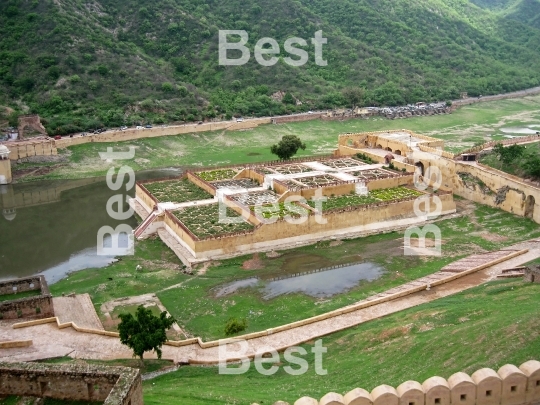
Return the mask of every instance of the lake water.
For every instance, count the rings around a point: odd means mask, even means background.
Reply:
[[[281,279],[265,280],[257,277],[253,277],[226,284],[216,289],[216,296],[221,297],[232,294],[242,288],[257,287],[263,298],[267,300],[284,294],[295,293],[302,293],[314,297],[320,298],[329,297],[346,291],[358,285],[359,281],[372,281],[378,279],[384,272],[384,268],[374,263],[367,262],[363,263],[358,263],[338,268],[297,275],[287,276]]]
[[[525,135],[533,135],[540,131],[540,125],[528,125],[530,126],[522,127],[511,127],[501,128],[500,131],[506,134]]]
[[[97,255],[97,232],[103,226],[110,226],[114,228],[121,223],[126,223],[134,228],[137,224],[134,217],[124,221],[117,221],[109,217],[106,211],[107,199],[120,192],[109,190],[103,177],[92,179],[65,180],[37,182],[0,186],[0,207],[3,214],[0,218],[0,279],[30,276],[36,274],[44,274],[49,283],[53,283],[64,277],[70,272],[90,268],[99,268],[109,265],[115,258]],[[155,178],[176,177],[182,173],[182,169],[169,168],[137,173],[137,180]],[[133,195],[134,188],[128,194]]]

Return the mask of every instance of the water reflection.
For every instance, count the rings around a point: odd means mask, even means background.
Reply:
[[[539,132],[540,130],[540,125],[530,125],[527,127],[511,127],[501,128],[500,131],[507,134],[531,135],[533,135]]]
[[[285,276],[284,278],[265,281],[256,277],[240,280],[226,284],[217,289],[216,296],[221,297],[231,294],[242,288],[254,287],[261,285],[261,292],[263,299],[271,299],[283,294],[294,293],[302,293],[310,296],[319,298],[332,296],[346,291],[354,287],[361,281],[372,281],[378,279],[384,272],[384,268],[374,263],[366,262],[347,266],[325,270],[309,272],[295,276]]]
[[[134,228],[137,224],[134,217],[124,221],[116,221],[107,214],[106,205],[109,198],[120,192],[108,189],[104,178],[46,181],[0,186],[0,207],[4,215],[0,219],[0,279],[24,277],[40,273],[45,274],[48,280],[55,282],[62,278],[69,272],[87,268],[102,267],[110,263],[114,258],[97,256],[97,232],[103,226],[115,227],[123,222]],[[182,170],[177,168],[167,168],[162,170],[153,170],[137,173],[137,180],[156,178],[176,177],[182,174]],[[134,188],[128,194],[133,196]]]

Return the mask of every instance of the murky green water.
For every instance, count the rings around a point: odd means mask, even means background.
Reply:
[[[346,291],[356,286],[361,281],[372,281],[382,276],[384,270],[380,265],[369,262],[365,262],[333,268],[322,268],[318,271],[311,268],[302,272],[298,269],[296,274],[288,274],[285,271],[281,276],[272,279],[253,277],[226,284],[216,289],[215,293],[216,297],[222,297],[233,293],[243,288],[257,287],[263,299],[271,299],[280,295],[291,293],[300,293],[319,298],[332,296]]]
[[[54,282],[64,277],[67,273],[87,268],[104,267],[115,258],[97,255],[97,232],[103,226],[110,226],[114,228],[123,222],[135,228],[136,222],[134,217],[124,221],[113,220],[107,213],[106,208],[107,199],[121,191],[113,191],[108,188],[104,178],[96,179],[68,180],[28,183],[0,186],[0,209],[3,214],[0,218],[0,279],[29,276],[40,273],[45,275],[49,282]],[[178,176],[182,170],[170,168],[137,173],[137,180]],[[128,194],[133,195],[134,188]]]

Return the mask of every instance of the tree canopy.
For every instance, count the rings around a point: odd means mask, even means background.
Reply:
[[[271,153],[277,155],[281,160],[285,160],[289,159],[297,153],[298,149],[306,150],[306,145],[301,140],[301,139],[294,135],[285,135],[278,144],[274,144],[271,148]]]
[[[159,317],[153,315],[151,310],[141,305],[137,309],[135,316],[129,313],[124,313],[119,315],[121,322],[118,327],[121,343],[132,349],[135,356],[139,357],[142,361],[145,352],[153,350],[160,359],[162,354],[161,347],[167,341],[166,332],[176,321],[173,317],[167,315],[165,311],[161,313]]]

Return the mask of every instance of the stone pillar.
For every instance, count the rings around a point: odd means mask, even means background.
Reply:
[[[8,184],[12,182],[11,165],[11,161],[9,160],[9,156],[10,150],[5,146],[0,144],[0,185],[4,184]]]

